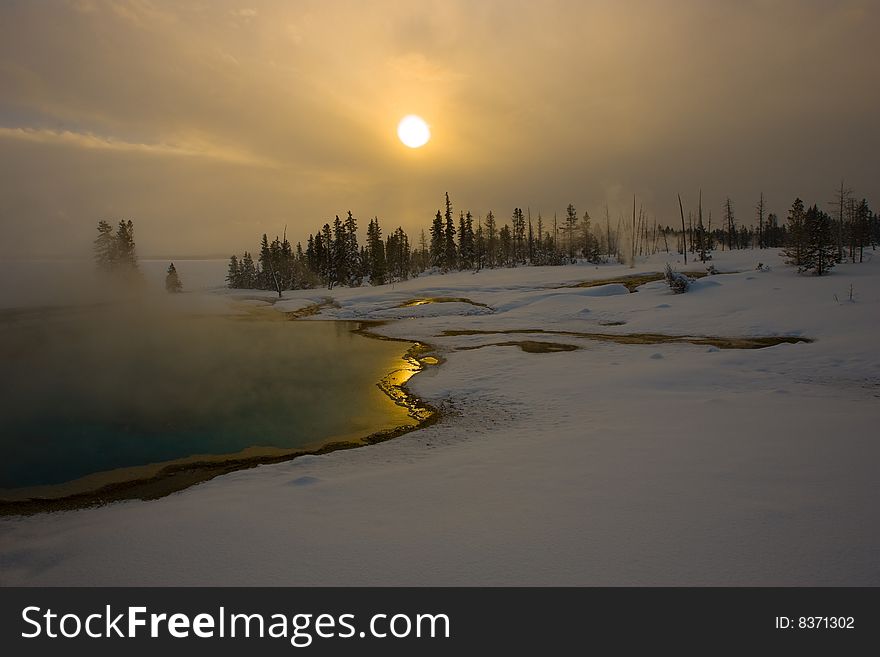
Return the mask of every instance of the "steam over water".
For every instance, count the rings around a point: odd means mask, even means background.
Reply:
[[[404,409],[394,405],[375,385],[387,372],[400,366],[405,344],[373,340],[352,333],[353,324],[336,322],[286,321],[274,310],[231,316],[213,314],[193,315],[183,294],[172,301],[136,299],[69,308],[0,310],[0,356],[4,365],[0,386],[0,413],[2,417],[0,489],[66,482],[94,472],[170,460],[197,454],[231,454],[251,446],[293,448],[320,443],[334,437],[361,435],[411,422]]]

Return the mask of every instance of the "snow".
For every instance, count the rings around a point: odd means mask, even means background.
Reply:
[[[265,299],[279,310],[294,310],[330,297],[338,303],[307,319],[395,319],[373,330],[433,344],[447,361],[414,377],[410,387],[445,411],[440,423],[377,445],[233,473],[162,499],[0,521],[0,584],[15,585],[880,585],[880,529],[877,518],[880,402],[880,368],[876,340],[880,311],[880,258],[835,268],[828,277],[798,276],[771,251],[716,252],[714,264],[723,274],[697,280],[686,294],[673,295],[661,280],[631,293],[619,284],[582,288],[562,286],[650,271],[663,272],[665,253],[630,268],[618,265],[523,268],[428,276],[388,286],[286,292],[281,303],[258,293],[193,293],[196,297]],[[688,344],[627,345],[554,333],[441,336],[444,330],[520,330],[746,336],[798,335],[815,341],[753,350],[727,350]],[[457,348],[523,339],[573,344],[582,348],[566,353],[530,354],[506,345],[461,351]],[[467,298],[488,308],[460,301],[399,307],[411,299],[437,297]],[[701,264],[674,262],[677,271],[700,271]],[[215,285],[221,285],[225,263],[215,262]],[[770,271],[755,271],[758,261],[771,265]]]

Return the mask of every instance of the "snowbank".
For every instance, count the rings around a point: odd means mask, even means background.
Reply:
[[[624,266],[531,268],[429,276],[386,287],[285,293],[284,303],[332,295],[339,307],[326,307],[316,318],[380,318],[413,297],[465,297],[492,309],[474,314],[472,304],[444,303],[416,306],[421,312],[375,329],[388,335],[419,339],[435,345],[447,362],[412,379],[413,391],[445,409],[443,422],[383,444],[234,473],[157,501],[123,503],[97,509],[1,520],[0,525],[0,583],[12,584],[215,585],[489,584],[566,585],[880,585],[880,526],[876,518],[880,370],[875,337],[880,317],[880,259],[839,267],[826,278],[797,276],[771,252],[717,252],[713,262],[724,274],[699,280],[687,294],[673,295],[662,281],[643,285],[634,293],[601,294],[602,288],[563,287],[585,281],[664,269],[663,254],[630,270]],[[809,344],[785,344],[759,350],[722,350],[686,344],[622,345],[570,336],[542,335],[541,340],[578,344],[581,350],[534,355],[507,347],[457,348],[498,342],[496,335],[442,336],[446,330],[524,330],[668,333],[679,335],[803,335],[816,340]],[[697,271],[700,266],[673,262],[678,271]],[[754,271],[757,260],[772,265],[772,271]],[[851,283],[856,302],[847,302]]]

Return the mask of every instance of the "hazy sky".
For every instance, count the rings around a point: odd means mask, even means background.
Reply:
[[[46,1],[2,0],[0,18],[0,256],[86,254],[98,219],[133,218],[141,254],[222,254],[256,248],[260,234],[287,231],[294,240],[350,208],[361,221],[378,214],[385,230],[426,225],[449,190],[455,207],[508,218],[515,205],[551,216],[571,202],[598,218],[607,199],[615,218],[634,194],[663,223],[677,221],[677,191],[692,204],[701,185],[707,207],[716,213],[729,193],[741,220],[750,220],[760,190],[781,215],[796,194],[808,202],[827,202],[841,179],[880,206],[880,50],[880,2],[732,0],[614,2],[412,1],[94,0]],[[420,150],[406,149],[395,136],[398,119],[413,112],[426,118],[434,138]]]

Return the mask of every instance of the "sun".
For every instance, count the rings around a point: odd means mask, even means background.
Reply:
[[[407,115],[398,123],[397,133],[401,142],[408,147],[413,149],[421,147],[427,143],[430,139],[431,135],[428,124],[420,117],[416,115]]]

